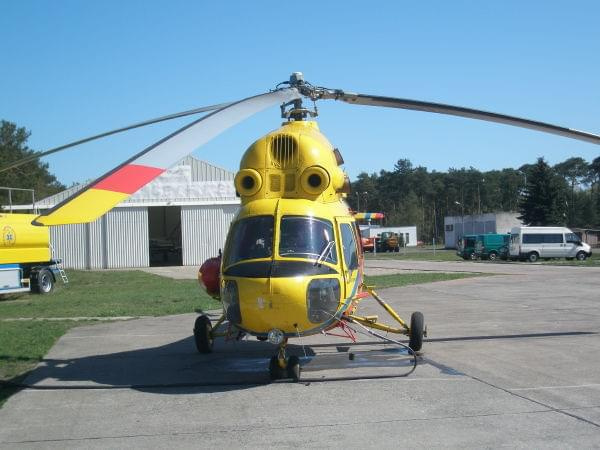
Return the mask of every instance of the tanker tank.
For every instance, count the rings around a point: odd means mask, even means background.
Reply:
[[[0,214],[0,264],[19,264],[39,262],[47,262],[51,260],[51,254],[49,242],[49,229],[45,226],[35,226],[30,223],[38,216],[31,214]]]

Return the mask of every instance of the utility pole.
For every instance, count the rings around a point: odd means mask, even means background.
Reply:
[[[436,214],[436,210],[435,199],[433,202],[433,208],[434,224],[433,243],[433,248],[434,258],[436,254],[436,247],[437,227]]]
[[[461,221],[462,223],[461,238],[465,239],[464,238],[464,207],[463,203],[456,201],[454,201],[455,204],[461,206]]]

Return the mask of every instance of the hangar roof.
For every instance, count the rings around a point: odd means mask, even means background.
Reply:
[[[191,156],[187,156],[174,166],[169,169],[121,203],[116,207],[147,206],[201,205],[222,204],[238,204],[240,199],[236,197],[234,182],[234,173]],[[35,205],[36,209],[49,209],[88,185],[92,180],[88,182],[72,186],[61,192],[37,201]],[[32,209],[32,205],[13,205],[13,209]]]

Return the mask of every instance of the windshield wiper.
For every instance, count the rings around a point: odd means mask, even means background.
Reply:
[[[336,241],[332,240],[330,241],[329,241],[324,249],[319,256],[315,263],[315,266],[320,265],[325,258],[328,257],[335,242]]]

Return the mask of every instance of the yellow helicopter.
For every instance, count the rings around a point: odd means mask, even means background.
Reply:
[[[272,379],[287,378],[299,380],[301,372],[299,357],[285,355],[288,339],[324,332],[353,323],[371,329],[409,336],[408,348],[412,354],[421,350],[426,330],[423,314],[414,311],[408,324],[364,282],[361,240],[354,216],[345,201],[350,188],[349,180],[340,167],[343,162],[340,152],[329,143],[314,120],[318,110],[305,108],[302,103],[303,97],[314,101],[332,99],[353,104],[415,110],[459,116],[533,129],[600,145],[600,136],[545,123],[473,109],[421,101],[358,94],[315,86],[305,81],[301,73],[295,71],[288,81],[279,84],[273,91],[231,103],[210,106],[154,119],[97,135],[39,153],[1,169],[8,170],[34,159],[109,135],[173,118],[212,111],[137,154],[52,209],[35,218],[33,225],[57,225],[89,222],[95,220],[200,146],[231,126],[268,107],[279,104],[285,121],[281,127],[255,141],[243,155],[235,180],[235,187],[241,198],[241,208],[231,224],[222,257],[209,259],[201,267],[199,277],[209,293],[222,301],[223,315],[214,323],[205,315],[198,316],[194,326],[194,338],[199,352],[212,352],[214,339],[236,332],[245,333],[278,345],[278,352],[270,359],[269,372]],[[358,313],[360,302],[367,297],[373,297],[390,316],[395,325],[382,324],[375,316],[363,316]],[[227,322],[227,332],[220,331]]]

